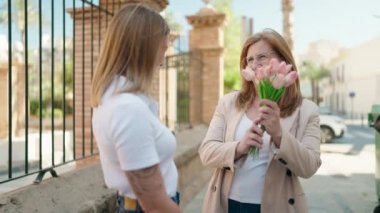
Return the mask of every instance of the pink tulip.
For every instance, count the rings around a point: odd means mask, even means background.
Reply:
[[[278,69],[278,73],[280,73],[286,75],[287,71],[286,73],[286,63],[283,61],[279,64]]]
[[[295,82],[298,77],[298,75],[296,71],[292,71],[288,73],[285,77],[285,82],[284,86],[287,87],[288,87]]]
[[[273,58],[271,59],[269,64],[271,65],[272,69],[271,73],[272,75],[276,73],[278,73],[280,62],[277,58]]]
[[[258,67],[260,68],[256,68],[255,72],[255,76],[256,80],[261,80],[265,78],[265,71],[263,67]]]
[[[286,67],[286,74],[290,72],[292,68],[292,64],[287,64]]]
[[[247,67],[241,71],[241,74],[243,78],[247,81],[253,81],[255,77],[255,73],[254,72],[251,68]]]
[[[283,87],[285,84],[285,75],[280,73],[277,73],[274,77],[272,81],[272,85],[275,89],[279,89]]]
[[[254,71],[254,81],[258,86],[258,91],[260,99],[267,99],[271,100],[275,102],[279,102],[279,101],[286,91],[285,87],[287,87],[294,83],[298,77],[297,71],[292,71],[292,65],[282,61],[280,62],[278,59],[274,58],[269,61],[269,64],[263,66],[257,67]],[[253,157],[257,156],[258,150],[256,147],[251,147],[249,152]],[[248,71],[244,70],[242,72],[243,77],[249,75]],[[248,78],[250,79],[253,77],[251,76]]]

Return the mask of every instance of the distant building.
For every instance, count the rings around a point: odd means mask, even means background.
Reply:
[[[319,40],[310,43],[305,54],[301,54],[295,57],[299,68],[301,67],[302,62],[306,61],[310,61],[314,63],[314,64],[323,65],[328,65],[331,60],[339,55],[341,48],[337,42],[326,40]],[[301,79],[300,84],[301,82],[301,90],[304,97],[311,99],[312,94],[311,89],[311,87],[309,79]],[[324,88],[320,87],[320,94],[322,94],[323,89]]]
[[[298,60],[299,62],[306,61],[311,61],[316,64],[322,64],[327,65],[333,58],[337,57],[339,53],[341,48],[339,44],[336,42],[328,40],[319,40],[317,41],[311,42],[308,46],[307,52],[298,56]]]
[[[370,40],[350,49],[340,51],[339,55],[332,60],[328,66],[332,73],[330,78],[325,80],[320,87],[324,88],[323,95],[326,104],[334,112],[345,114],[351,117],[359,118],[366,117],[366,114],[370,111],[373,104],[380,104],[380,67],[379,63],[380,59],[380,36],[371,40]]]
[[[253,18],[244,16],[242,16],[241,21],[241,44],[243,44],[247,38],[254,34],[254,28]]]

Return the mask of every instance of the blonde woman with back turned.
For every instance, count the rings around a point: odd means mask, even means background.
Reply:
[[[178,174],[173,158],[176,145],[176,140],[172,133],[159,121],[157,103],[146,94],[152,81],[153,74],[158,71],[163,62],[168,45],[169,27],[163,18],[157,13],[140,5],[130,5],[119,10],[111,21],[104,40],[96,68],[91,89],[93,113],[92,121],[95,138],[99,148],[101,164],[106,185],[118,191],[118,212],[128,213],[149,212],[180,212],[178,205],[179,201],[179,196],[177,192],[177,184]]]

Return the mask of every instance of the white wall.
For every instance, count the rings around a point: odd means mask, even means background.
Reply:
[[[331,64],[330,68],[332,71],[332,80],[326,81],[323,84],[324,89],[323,94],[327,104],[334,112],[346,112],[349,116],[352,110],[351,101],[353,102],[353,109],[355,114],[365,114],[369,112],[373,104],[380,104],[380,36],[355,47],[346,50],[343,57],[341,56]],[[351,100],[348,93],[352,91],[356,93],[355,97]]]

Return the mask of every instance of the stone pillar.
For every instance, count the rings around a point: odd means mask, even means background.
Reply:
[[[100,0],[100,7],[103,9],[107,9],[111,13],[106,14],[103,10],[99,12],[99,10],[95,7],[92,8],[92,17],[91,14],[91,8],[89,7],[73,9],[68,10],[75,22],[75,62],[74,66],[75,80],[75,87],[74,96],[75,100],[74,104],[75,120],[75,136],[74,140],[75,144],[75,155],[76,159],[91,155],[91,118],[90,95],[91,82],[93,70],[95,68],[101,45],[103,39],[108,25],[112,18],[112,13],[117,12],[122,6],[133,3],[140,3],[159,12],[163,10],[168,4],[168,0],[145,0],[141,1],[133,0]],[[97,149],[95,140],[93,140],[93,148],[94,153],[97,153]],[[91,29],[91,24],[93,24],[92,32]]]
[[[6,138],[8,134],[8,68],[6,64],[1,64],[0,67],[0,139]]]
[[[210,6],[201,9],[197,14],[187,17],[188,22],[192,25],[193,29],[191,29],[189,34],[191,57],[190,62],[189,79],[190,101],[190,124],[194,125],[202,123],[209,124],[218,101],[223,93],[223,62],[224,34],[223,29],[226,19],[225,14],[217,12]],[[202,63],[201,69],[196,63],[199,59]]]
[[[11,112],[12,120],[12,126],[11,133],[13,137],[23,134],[22,130],[24,130],[25,126],[25,69],[23,63],[17,61],[13,61],[11,72],[13,73],[12,78],[12,108]],[[0,139],[8,136],[8,128],[9,124],[8,115],[9,111],[8,106],[8,84],[9,76],[8,65],[1,64],[0,67]]]
[[[153,87],[151,91],[152,96],[159,102],[160,114],[160,119],[166,126],[172,130],[175,130],[177,118],[177,74],[175,69],[169,66],[165,66],[158,72],[160,73],[155,73],[154,78]],[[178,37],[178,33],[174,32],[170,32],[170,43],[173,44]],[[174,48],[171,44],[166,52],[166,56],[174,55]]]

